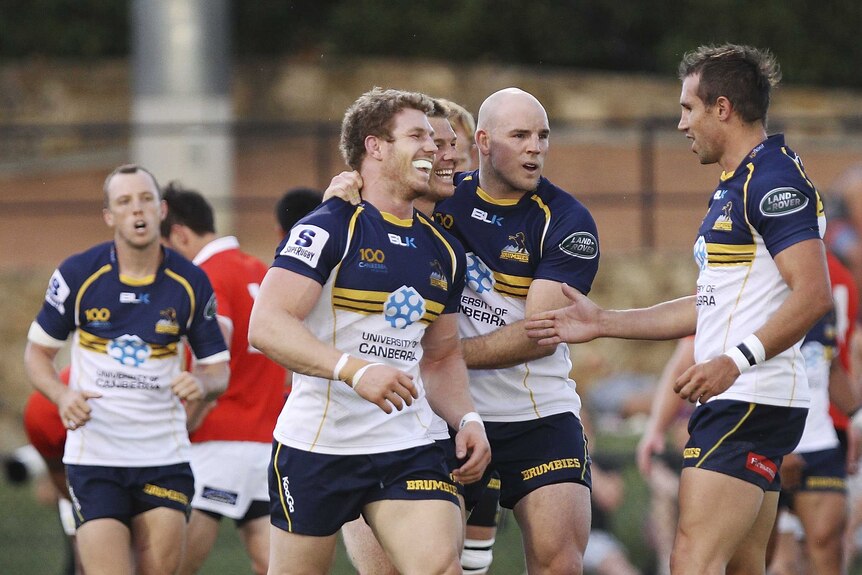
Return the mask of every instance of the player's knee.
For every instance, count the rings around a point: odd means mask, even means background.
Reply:
[[[493,545],[496,539],[492,539],[487,540],[465,539],[464,546],[461,557],[461,565],[465,575],[482,575],[488,572],[493,559]]]

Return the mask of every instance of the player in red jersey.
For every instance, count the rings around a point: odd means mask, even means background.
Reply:
[[[267,266],[257,259],[241,251],[236,237],[216,237],[212,208],[201,194],[171,182],[163,193],[169,210],[161,229],[163,241],[202,268],[213,285],[218,302],[217,317],[231,351],[229,390],[214,404],[189,406],[192,449],[192,467],[195,477],[195,489],[187,548],[180,573],[196,573],[204,563],[217,538],[220,518],[229,517],[235,521],[256,573],[266,573],[268,565],[269,545],[267,467],[274,425],[283,404],[286,373],[284,369],[250,346],[247,337],[250,312]]]

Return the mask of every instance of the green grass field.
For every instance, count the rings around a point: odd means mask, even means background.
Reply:
[[[11,485],[4,480],[0,480],[0,539],[0,573],[7,575],[54,575],[62,573],[65,550],[64,536],[57,517],[55,508],[37,503],[30,485]],[[238,575],[251,573],[250,565],[231,521],[222,521],[219,539],[214,550],[201,571],[202,575]],[[498,542],[495,548],[495,562],[493,571],[494,575],[520,575],[525,571],[519,533],[515,521],[506,521],[498,537]],[[354,574],[340,542],[332,572],[336,575]]]
[[[32,485],[13,485],[0,477],[0,556],[0,575],[57,575],[61,573],[65,556],[65,540],[54,507],[36,503]],[[654,557],[646,540],[645,518],[648,500],[648,492],[635,467],[629,452],[630,437],[616,444],[606,438],[601,443],[605,449],[614,452],[622,463],[621,469],[626,487],[626,494],[622,505],[609,519],[611,531],[625,544],[631,561],[647,575],[653,572]],[[222,521],[220,534],[216,547],[201,571],[202,575],[241,575],[251,573],[250,566],[236,532],[232,521]],[[491,571],[492,575],[523,575],[524,561],[519,529],[510,512],[505,512],[494,549],[494,561]],[[354,574],[340,542],[332,571],[334,575]],[[862,565],[858,564],[849,575],[862,575]]]

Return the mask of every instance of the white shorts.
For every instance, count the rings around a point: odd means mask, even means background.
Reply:
[[[586,549],[583,558],[583,566],[585,571],[597,571],[602,563],[606,560],[611,553],[622,553],[622,547],[618,540],[606,530],[595,529],[591,531]]]
[[[784,534],[792,534],[796,540],[800,541],[804,539],[804,529],[798,517],[786,509],[780,509],[777,522],[777,532]]]
[[[253,501],[262,501],[268,504],[269,498],[267,473],[271,454],[271,444],[255,442],[223,441],[209,441],[200,443],[193,443],[191,447],[191,466],[195,479],[195,493],[191,504],[192,508],[212,512],[233,519],[240,519],[244,517]]]

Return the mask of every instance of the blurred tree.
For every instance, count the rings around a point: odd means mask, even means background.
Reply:
[[[378,56],[435,59],[457,62],[478,61],[672,74],[683,52],[704,43],[737,42],[772,48],[783,65],[786,82],[862,87],[858,64],[862,59],[862,43],[857,39],[862,25],[862,2],[851,0],[812,2],[805,0],[712,0],[665,0],[649,3],[638,0],[432,0],[416,3],[401,0],[233,0],[234,48],[239,57],[268,56]],[[128,2],[123,0],[0,0],[0,58],[17,58],[37,55],[92,58],[128,55],[129,46]]]
[[[128,54],[130,49],[130,31],[127,2],[114,0],[2,0],[0,7],[0,57],[9,58],[40,56],[61,56],[85,58],[120,56]]]

